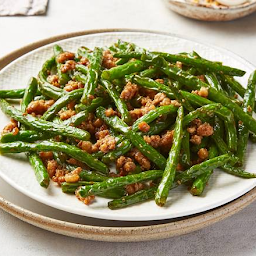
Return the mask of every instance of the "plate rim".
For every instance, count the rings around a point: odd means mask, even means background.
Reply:
[[[0,208],[20,219],[35,226],[57,233],[75,237],[79,237],[85,239],[102,241],[119,242],[144,241],[149,240],[161,239],[188,233],[210,225],[232,215],[245,207],[251,203],[256,199],[256,187],[240,197],[226,204],[219,207],[200,214],[198,216],[186,217],[182,220],[174,221],[170,223],[160,224],[156,224],[148,226],[130,227],[106,227],[77,224],[59,220],[41,215],[25,209],[6,200],[0,196]],[[149,30],[129,29],[98,29],[96,30],[88,30],[59,35],[41,40],[27,45],[8,54],[0,58],[0,69],[12,62],[16,58],[20,57],[26,53],[47,44],[68,38],[85,35],[112,32],[142,32],[169,35],[176,36],[197,42],[197,41],[189,38],[171,33]],[[223,48],[227,51],[233,55],[242,57]],[[213,48],[217,48],[224,49],[219,47],[213,46]],[[204,43],[203,44],[211,46],[210,44]],[[247,62],[253,66],[248,60]]]

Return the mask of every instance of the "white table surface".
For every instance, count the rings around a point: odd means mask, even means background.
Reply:
[[[90,29],[113,28],[129,28],[159,30],[188,36],[226,48],[242,56],[256,66],[256,13],[237,21],[222,23],[215,23],[196,21],[182,17],[168,10],[160,0],[50,0],[47,15],[34,17],[0,17],[0,57],[29,43],[59,34]],[[71,238],[51,233],[32,226],[19,220],[0,210],[0,255],[17,255],[21,256],[38,255],[95,255],[122,255],[170,255],[174,256],[197,255],[229,255],[242,256],[256,255],[256,224],[255,220],[256,212],[256,202],[239,213],[223,221],[202,230],[183,236],[158,241],[138,243],[117,243],[95,242]]]

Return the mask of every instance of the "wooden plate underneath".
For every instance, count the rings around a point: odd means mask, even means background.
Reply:
[[[237,212],[253,202],[256,198],[256,187],[249,192],[237,199],[227,204],[207,212],[203,213],[197,215],[175,220],[164,221],[147,222],[143,225],[134,224],[134,227],[124,227],[122,223],[118,227],[118,222],[115,222],[115,227],[104,226],[101,221],[99,226],[87,225],[64,221],[53,218],[47,217],[26,209],[10,202],[3,197],[0,196],[0,208],[14,216],[26,222],[43,229],[68,236],[91,240],[115,242],[124,242],[141,241],[161,239],[181,235],[203,228],[226,218]],[[32,50],[47,44],[60,40],[77,36],[98,33],[118,31],[136,31],[134,30],[124,30],[112,29],[110,30],[99,30],[76,32],[49,38],[29,45],[15,51],[0,59],[0,69],[1,69],[17,58]],[[145,32],[152,32],[150,31],[142,31]]]

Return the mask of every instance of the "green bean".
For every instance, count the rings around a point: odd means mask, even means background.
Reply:
[[[256,173],[250,173],[245,171],[238,167],[235,167],[229,164],[224,164],[226,165],[223,165],[220,169],[229,174],[239,177],[248,179],[252,178],[256,178]]]
[[[250,76],[249,80],[248,81],[247,89],[244,95],[244,103],[243,110],[251,116],[254,108],[255,98],[256,77],[256,71],[254,71]],[[245,157],[245,154],[247,146],[249,135],[249,131],[247,127],[242,123],[238,121],[238,138],[239,138],[238,142],[239,146],[237,150],[237,156],[239,159],[238,165],[241,166],[243,165]]]
[[[61,184],[62,191],[65,193],[74,194],[78,187],[87,185],[91,185],[95,183],[93,182],[83,181],[79,181],[76,183],[69,183],[65,182]],[[122,188],[117,188],[110,190],[104,193],[99,194],[98,196],[103,197],[109,198],[112,199],[118,199],[123,196],[124,196],[125,192],[126,191]]]
[[[83,93],[83,89],[76,89],[78,90],[74,90],[64,95],[60,98],[43,114],[42,119],[46,120],[50,120],[53,119],[56,114],[65,106],[70,102],[74,100],[75,100],[79,99],[82,95]]]
[[[195,180],[192,185],[190,189],[190,193],[195,196],[200,196],[203,192],[209,180],[209,179],[213,172],[213,169],[209,169],[209,170],[202,174],[198,177]],[[209,159],[211,159],[218,156],[218,150],[215,144],[212,144],[209,149]]]
[[[87,75],[88,71],[88,70],[87,66],[80,64],[76,64],[76,69],[77,71],[83,73],[81,74]]]
[[[44,132],[48,132],[52,134],[53,135],[60,135],[67,136],[72,138],[76,138],[82,140],[87,140],[90,138],[90,134],[86,131],[73,127],[46,121],[41,119],[38,119],[30,115],[25,115],[20,111],[9,105],[4,99],[0,99],[0,106],[3,112],[18,121],[27,126],[39,131]]]
[[[146,69],[142,71],[141,71],[139,75],[142,77],[147,77],[152,78],[156,76],[159,72],[160,71],[156,68],[148,68],[150,69]]]
[[[0,98],[6,99],[4,98],[13,99],[21,99],[23,96],[25,92],[25,89],[14,89],[10,90],[0,90]]]
[[[126,136],[131,142],[140,152],[154,163],[161,169],[164,169],[166,164],[166,160],[164,156],[162,155],[156,150],[153,147],[146,143],[144,139],[134,131],[129,131],[126,135]]]
[[[211,71],[219,73],[221,73],[233,76],[243,76],[245,73],[245,71],[235,68],[227,66],[225,66],[219,63],[211,61],[201,58],[191,58],[185,55],[174,54],[155,52],[152,53],[164,57],[167,61],[171,62],[175,62],[179,61],[187,65],[205,70],[206,71]]]
[[[126,139],[126,140],[120,142],[120,143],[117,147],[117,148],[112,151],[111,151],[102,157],[102,159],[101,159],[103,163],[108,164],[115,161],[118,157],[122,156],[127,153],[127,152],[131,150],[132,146],[131,142],[130,141]]]
[[[91,171],[83,170],[82,170],[79,175],[81,180],[83,181],[87,181],[100,182],[104,181],[108,179],[108,177],[102,175]],[[72,170],[76,168],[78,167],[73,167],[73,169]]]
[[[7,153],[17,153],[26,152],[49,151],[53,151],[66,153],[68,155],[88,165],[89,167],[98,171],[105,174],[108,173],[108,169],[106,165],[101,162],[97,159],[93,158],[91,155],[84,151],[83,151],[76,147],[65,143],[59,142],[43,141],[36,143],[29,143],[18,141],[20,142],[6,143],[0,143],[0,153],[4,154]]]
[[[193,183],[191,188],[190,189],[190,193],[194,196],[200,196],[203,192],[213,172],[213,171],[211,168],[210,170],[206,170],[205,173],[201,174]]]
[[[135,60],[116,67],[114,67],[108,70],[104,70],[101,75],[103,79],[110,80],[110,81],[115,79],[120,78],[126,75],[134,73],[139,72],[147,68],[148,65],[143,62],[139,60]]]
[[[25,90],[22,102],[21,103],[21,110],[24,114],[26,111],[26,109],[29,104],[34,98],[37,92],[37,86],[38,86],[36,78],[32,77],[29,82],[29,84],[27,88]]]
[[[147,171],[137,174],[136,174],[125,176],[114,178],[110,178],[106,181],[96,183],[92,185],[87,186],[83,186],[78,189],[78,193],[79,193],[81,197],[86,197],[90,195],[97,195],[104,192],[108,191],[111,189],[131,184],[138,182],[146,181],[150,180],[154,180],[161,177],[163,173],[163,171],[159,170],[149,170],[151,171]]]
[[[38,182],[41,186],[47,188],[49,185],[50,179],[47,171],[40,157],[35,153],[29,153],[28,156],[29,161],[34,170],[35,175]]]
[[[52,136],[50,135],[31,130],[21,130],[16,134],[10,133],[2,134],[1,138],[1,142],[4,143],[19,141],[30,142],[35,142],[35,141],[48,139],[48,138]]]
[[[215,73],[213,73],[207,72],[205,75],[206,80],[209,85],[219,91],[223,90],[222,89],[218,79]]]
[[[150,125],[150,129],[149,131],[144,134],[146,135],[152,136],[151,135],[159,134],[170,127],[171,125],[172,123],[173,125],[174,120],[171,116],[167,116],[165,120],[161,121],[157,120],[153,121]]]
[[[123,121],[124,121],[129,124],[131,121],[131,117],[129,112],[127,108],[127,106],[124,100],[120,98],[120,96],[118,93],[115,88],[109,81],[102,79],[101,82],[107,90],[109,94],[113,100],[117,108],[121,115]]]
[[[118,117],[117,116],[107,117],[105,114],[106,109],[103,107],[99,107],[96,109],[96,113],[97,117],[101,118],[103,121],[117,132],[124,133],[122,134],[127,134],[130,128],[128,126],[125,122]]]
[[[212,116],[215,111],[221,108],[221,104],[218,104],[214,103],[216,104],[211,104],[202,106],[202,107],[195,110],[191,112],[184,117],[184,119],[183,123],[184,127],[188,125],[189,123],[195,119],[204,115]]]
[[[59,83],[62,85],[66,84],[70,79],[68,74],[67,73],[63,73],[61,70],[61,68],[62,64],[57,61],[58,60],[58,56],[63,53],[63,49],[58,45],[54,45],[53,48],[54,53],[55,57],[56,64],[57,68],[57,71],[59,79]]]
[[[154,120],[160,116],[166,114],[171,114],[176,112],[178,108],[172,105],[167,105],[165,106],[158,107],[150,111],[149,112],[138,119],[133,123],[132,128],[133,131],[138,131],[139,129],[139,127],[138,127],[141,122],[151,123]]]
[[[137,75],[135,75],[134,77],[133,75],[132,81],[137,84],[148,89],[150,89],[164,93],[170,98],[172,99],[176,99],[175,98],[173,94],[171,89],[167,86],[163,84],[157,82],[149,78],[145,77],[141,77]]]
[[[73,183],[63,182],[61,185],[62,192],[72,194],[74,194],[77,188],[81,186],[87,185],[91,185],[95,183],[94,182],[88,181],[79,181],[75,183]]]
[[[121,199],[116,199],[109,202],[108,203],[108,207],[112,210],[124,208],[134,204],[140,203],[154,198],[155,196],[156,191],[157,187],[152,187],[152,188],[141,190],[131,195],[126,196],[119,198]]]
[[[107,103],[108,103],[108,101],[102,98],[98,97],[98,98],[92,100],[92,103],[88,106],[84,105],[82,105],[86,107],[85,108],[84,110],[80,112],[68,119],[63,122],[64,124],[69,125],[77,126],[79,125],[88,118],[90,112],[94,111],[97,107],[104,105]]]
[[[208,97],[216,102],[220,103],[232,111],[237,119],[241,120],[248,129],[254,133],[256,133],[256,120],[251,116],[247,113],[244,112],[239,106],[226,96],[222,93],[218,91],[214,88],[208,88]],[[173,68],[165,66],[164,68],[161,68],[167,75],[176,79],[191,89],[200,89],[202,86],[207,87],[209,86],[196,77],[189,75],[181,70],[177,68]]]
[[[194,109],[190,104],[188,100],[183,96],[178,88],[179,88],[179,84],[180,83],[174,82],[171,84],[169,80],[168,84],[171,89],[173,94],[174,94],[175,97],[182,106],[189,111],[193,111]]]
[[[164,172],[156,193],[155,200],[156,204],[159,206],[164,206],[167,200],[168,195],[169,191],[173,184],[176,172],[176,170],[179,159],[181,145],[183,130],[182,131],[183,121],[183,107],[179,107],[177,114],[177,117],[174,132],[174,136],[172,145]]]
[[[194,165],[187,170],[180,173],[176,175],[175,179],[179,184],[181,183],[185,183],[190,180],[194,178],[196,178],[200,175],[204,173],[210,169],[214,169],[224,165],[225,163],[232,162],[232,164],[235,164],[237,162],[237,158],[229,154],[224,154],[222,155],[221,155],[205,161],[199,164]]]
[[[48,73],[47,73],[55,64],[55,57],[52,57],[52,58],[46,61],[43,65],[42,70],[39,72],[38,77],[39,87],[39,91],[45,96],[49,97],[55,100],[56,100],[62,96],[65,92],[61,89],[57,87],[50,84],[47,80]]]
[[[212,137],[214,140],[221,154],[225,154],[229,151],[227,146],[224,140],[222,139],[224,135],[223,132],[221,120],[216,116],[214,118],[214,124],[213,129],[214,127],[214,133]]]
[[[87,105],[91,102],[90,97],[92,95],[94,95],[96,87],[97,87],[100,69],[101,69],[101,65],[103,56],[103,49],[95,47],[95,48],[90,59],[90,64],[88,68],[87,78],[86,81],[84,89],[82,98],[81,99],[82,103],[87,104]]]
[[[183,166],[188,167],[191,165],[190,150],[190,135],[187,130],[184,130],[184,132],[182,140],[182,144],[181,148],[182,146],[181,162]]]

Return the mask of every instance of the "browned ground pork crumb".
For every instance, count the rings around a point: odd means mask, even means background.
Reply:
[[[133,183],[135,184],[126,185],[125,189],[126,189],[127,194],[128,194],[130,195],[135,193],[139,191],[144,189],[144,185],[141,183]]]
[[[47,77],[47,81],[51,84],[57,87],[60,87],[59,78],[57,75],[51,75]]]
[[[107,51],[104,51],[103,55],[102,66],[108,69],[109,69],[116,66],[115,62],[117,61],[117,58],[114,58],[112,54],[109,50],[105,50]]]
[[[4,134],[12,132],[14,134],[12,135],[17,135],[17,134],[19,131],[18,126],[18,122],[12,118],[11,117],[10,123],[5,126],[2,132],[2,134]]]
[[[176,65],[177,67],[181,69],[182,69],[182,62],[178,61],[177,60]]]
[[[208,123],[204,123],[200,125],[199,126],[197,129],[197,135],[205,137],[211,136],[213,133],[213,127]]]
[[[163,93],[157,93],[154,97],[154,99],[152,103],[153,104],[156,106],[158,105],[162,106],[169,105],[173,105],[177,107],[181,106],[181,104],[176,100],[172,100],[169,98]]]
[[[49,151],[45,152],[40,152],[39,154],[40,158],[44,161],[53,159],[53,152],[52,151]]]
[[[93,195],[86,197],[85,198],[81,197],[79,193],[78,192],[78,188],[75,193],[76,197],[82,202],[86,205],[88,205],[92,203],[95,199],[95,196]]]
[[[83,168],[79,167],[75,169],[69,173],[65,174],[65,181],[70,183],[74,183],[79,181],[80,177],[79,175],[82,170],[82,169]]]
[[[140,95],[147,97],[151,98],[149,99],[154,99],[154,96],[158,93],[154,90],[148,89],[141,87],[139,87],[139,91]]]
[[[73,110],[69,109],[67,110],[61,110],[59,113],[60,119],[62,120],[66,120],[75,115],[77,113]]]
[[[48,174],[49,174],[50,178],[52,178],[55,174],[58,167],[58,165],[57,161],[52,159],[52,160],[47,161],[47,166],[46,166]]]
[[[125,86],[123,90],[120,95],[120,98],[125,100],[127,101],[132,99],[138,92],[138,85],[134,84],[130,82],[128,82]]]
[[[111,108],[107,108],[109,109],[106,109],[105,114],[108,118],[109,117],[113,116],[117,114],[118,113]]]
[[[156,148],[160,147],[161,143],[161,137],[158,135],[154,135],[150,136],[144,136],[143,139],[150,145],[155,148]]]
[[[65,90],[69,92],[77,89],[84,88],[84,84],[83,84],[80,82],[78,82],[70,80],[65,86],[64,89]]]
[[[87,169],[87,166],[83,163],[78,160],[73,158],[70,158],[66,160],[66,162],[72,165],[78,166],[84,169]]]
[[[171,147],[173,140],[174,130],[168,130],[164,135],[163,133],[161,140],[161,144],[160,146],[164,148],[164,147],[169,148]]]
[[[199,149],[198,153],[197,153],[200,159],[204,160],[208,158],[209,154],[207,149],[206,148],[203,148]]]
[[[191,142],[194,144],[198,145],[201,144],[202,138],[203,137],[198,135],[194,134],[196,135],[192,135],[190,141]]]
[[[44,114],[45,110],[46,112],[50,106],[54,104],[54,100],[38,100],[36,101],[32,101],[28,106],[26,110],[27,113],[30,114],[40,115]]]
[[[105,153],[109,152],[111,150],[115,149],[116,145],[116,141],[114,136],[108,135],[105,136],[105,137],[98,140],[97,141],[92,147],[92,151],[95,152],[99,151],[99,150]]]
[[[149,170],[151,166],[150,161],[137,149],[135,148],[130,151],[130,153],[131,157],[135,157],[133,158],[139,163],[142,168],[143,169],[145,170]]]
[[[164,80],[162,79],[156,79],[155,81],[159,83],[164,84]]]
[[[201,81],[205,82],[205,76],[204,75],[201,75],[197,76]],[[204,86],[204,88],[205,88],[205,87]]]
[[[150,124],[149,126],[146,122],[142,122],[138,124],[138,129],[143,132],[148,132],[150,129]]]
[[[156,106],[152,105],[150,106],[146,106],[141,108],[137,108],[130,111],[129,112],[133,120],[135,120],[146,114],[150,111],[156,108],[154,107]]]
[[[54,176],[52,178],[53,181],[58,183],[59,187],[61,184],[61,183],[65,182],[65,176],[68,172],[68,171],[60,169],[57,169]]]
[[[78,147],[84,151],[86,151],[86,152],[91,154],[92,152],[92,143],[89,141],[81,141],[78,143]]]
[[[69,72],[67,71],[71,70],[75,69],[77,63],[76,62],[72,60],[68,60],[66,63],[61,65],[61,72],[64,73]]]
[[[89,61],[88,58],[84,57],[82,57],[79,62],[79,64],[85,65],[85,66],[89,65]]]
[[[208,96],[208,88],[204,87],[201,87],[199,91],[197,90],[191,92],[194,94],[196,94],[202,97],[203,97],[207,98]]]
[[[59,54],[56,59],[58,63],[63,63],[68,60],[73,60],[75,58],[75,54],[70,52],[64,52],[60,54]]]
[[[119,172],[120,176],[125,176],[128,172],[132,172],[135,171],[136,167],[136,166],[132,159],[128,157],[122,156],[118,158],[116,162],[116,167]]]

